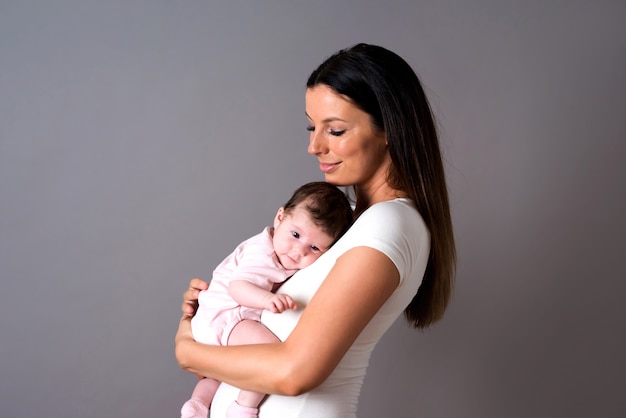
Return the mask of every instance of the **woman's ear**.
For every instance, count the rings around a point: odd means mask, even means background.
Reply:
[[[285,212],[284,211],[284,207],[280,207],[278,210],[276,215],[274,219],[274,228],[277,228],[281,221],[283,220]]]

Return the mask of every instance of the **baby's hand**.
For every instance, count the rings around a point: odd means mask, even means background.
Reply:
[[[265,301],[264,308],[274,313],[281,313],[288,309],[297,309],[297,306],[293,300],[289,295],[283,294],[273,294]]]

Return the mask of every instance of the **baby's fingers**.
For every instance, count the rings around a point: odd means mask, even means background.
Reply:
[[[283,310],[290,309],[297,309],[297,306],[293,299],[289,296],[288,295],[284,295],[284,306],[285,306]]]
[[[292,298],[290,296],[286,295],[280,295],[280,297],[275,299],[275,303],[274,304],[278,310],[277,313],[281,313],[288,309],[296,309],[296,305]]]

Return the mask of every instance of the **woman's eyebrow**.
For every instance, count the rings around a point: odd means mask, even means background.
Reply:
[[[335,121],[346,122],[347,122],[346,120],[338,117],[329,117],[321,121],[324,123],[333,122]],[[305,112],[306,117],[310,120],[311,120],[311,117]]]

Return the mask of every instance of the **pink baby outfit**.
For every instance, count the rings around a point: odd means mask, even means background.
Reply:
[[[251,308],[239,305],[228,293],[229,283],[233,280],[246,280],[261,288],[271,291],[275,284],[283,282],[297,270],[287,270],[280,263],[273,249],[272,236],[273,228],[267,226],[262,232],[241,243],[214,271],[208,289],[200,293],[198,310],[191,322],[194,339],[202,344],[221,345],[226,345],[230,334],[234,326],[239,322],[245,319],[260,321],[261,309]]]

